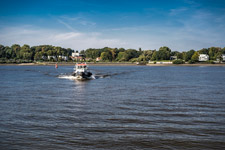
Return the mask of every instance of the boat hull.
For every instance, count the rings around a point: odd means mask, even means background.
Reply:
[[[92,79],[92,73],[88,72],[84,73],[84,72],[80,73],[73,73],[73,76],[78,80],[88,80]]]

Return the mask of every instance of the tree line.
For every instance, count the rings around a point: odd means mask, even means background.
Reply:
[[[73,50],[69,48],[63,48],[58,46],[46,45],[34,46],[30,47],[29,45],[25,44],[22,46],[21,46],[18,44],[13,44],[11,47],[7,46],[0,45],[0,58],[2,62],[5,61],[16,62],[20,61],[28,62],[44,60],[48,56],[71,56]]]
[[[126,61],[135,62],[140,62],[155,61],[170,60],[172,56],[176,56],[177,59],[182,60],[186,62],[193,63],[197,61],[199,54],[205,54],[209,55],[209,60],[214,60],[221,59],[221,55],[225,53],[225,48],[216,47],[204,48],[198,51],[192,50],[187,51],[183,52],[173,51],[168,47],[164,46],[159,48],[158,50],[142,50],[140,47],[138,50],[134,49],[115,48],[111,48],[107,47],[97,49],[95,48],[90,48],[79,52],[89,61],[95,61],[99,56],[101,59],[101,61],[107,62],[128,62]],[[54,56],[58,58],[57,61],[61,61],[59,56],[67,56],[70,60],[70,57],[74,51],[70,48],[64,48],[57,46],[48,45],[30,46],[26,44],[22,46],[14,43],[11,47],[7,46],[0,45],[0,62],[15,62],[22,61],[26,62],[41,61],[46,61],[47,56]],[[56,61],[52,59],[47,61]]]
[[[95,60],[98,56],[99,57],[104,61],[117,61],[121,62],[125,61],[136,62],[140,62],[144,61],[145,62],[150,61],[154,61],[171,60],[171,56],[176,56],[177,59],[182,60],[186,62],[193,63],[197,62],[200,54],[205,54],[209,55],[209,59],[215,61],[213,60],[221,59],[222,54],[225,54],[225,46],[224,48],[216,47],[204,48],[200,50],[196,51],[195,50],[191,50],[184,52],[173,51],[168,47],[164,46],[159,48],[159,50],[142,50],[140,47],[139,50],[132,49],[116,48],[111,48],[107,47],[100,49],[95,49],[91,48],[86,50],[81,51],[81,53],[87,57],[87,58],[92,59],[91,61]]]

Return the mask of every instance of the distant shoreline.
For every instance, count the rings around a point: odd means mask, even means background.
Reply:
[[[224,66],[225,68],[225,64],[147,64],[147,66]]]
[[[59,66],[73,66],[77,63],[69,62],[69,63],[51,62],[44,62],[42,63],[17,63],[19,64],[13,63],[8,63],[0,64],[0,66],[54,66],[56,64]],[[87,63],[88,65],[93,66],[115,66],[113,65],[118,66],[137,66],[137,64],[135,63],[115,63],[117,62],[113,63],[109,62],[110,63],[105,62],[107,63]]]
[[[201,63],[193,64],[150,64],[142,65],[138,65],[135,63],[120,63],[114,62],[104,63],[100,62],[102,63],[86,63],[90,66],[154,66],[152,67],[157,66],[225,66],[225,63],[217,64],[199,64]],[[52,62],[46,62],[42,63],[28,63],[12,64],[0,64],[0,66],[53,66],[57,63]],[[58,63],[57,62],[58,66],[73,66],[77,63],[68,62],[70,63]]]

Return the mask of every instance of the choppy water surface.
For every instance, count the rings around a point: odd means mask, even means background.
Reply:
[[[83,82],[72,80],[68,78],[73,69],[73,66],[59,66],[58,70],[51,66],[0,66],[0,149],[84,149],[163,149],[225,149],[225,67],[174,67],[118,66],[94,66],[90,68],[97,78],[89,81]]]

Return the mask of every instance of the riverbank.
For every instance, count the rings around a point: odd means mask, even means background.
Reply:
[[[225,63],[217,64],[205,64],[197,63],[195,64],[147,64],[147,66],[225,66]]]
[[[119,63],[115,62],[99,62],[97,63],[91,62],[86,63],[90,66],[136,66],[136,63],[132,63],[128,62],[123,63],[117,62]],[[8,65],[24,66],[53,66],[57,63],[55,62],[43,62],[39,63],[22,63],[18,64],[14,63],[10,64],[11,63],[0,64],[0,65],[7,66],[7,65],[10,66]],[[58,62],[57,65],[60,66],[73,66],[77,63],[73,62]]]
[[[90,62],[88,63],[86,63],[90,66],[154,66],[152,67],[157,66],[225,66],[225,63],[215,64],[205,64],[201,63],[193,64],[153,64],[139,65],[135,64],[137,63],[123,62],[125,63],[117,62],[100,62],[96,63]],[[0,64],[0,66],[53,66],[57,63],[55,62],[44,62],[40,63],[27,63],[13,64],[15,63],[9,64]],[[58,64],[58,66],[73,66],[77,63],[73,62],[61,62],[56,64]]]

